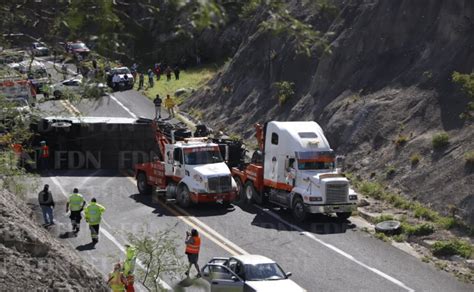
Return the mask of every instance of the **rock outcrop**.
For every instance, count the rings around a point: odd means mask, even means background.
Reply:
[[[50,235],[34,218],[32,211],[23,200],[5,190],[0,190],[0,291],[109,291],[104,279],[93,267],[83,261],[75,252],[64,246]]]
[[[465,162],[464,154],[474,149],[474,128],[471,121],[460,118],[460,114],[465,111],[469,100],[451,81],[453,71],[469,73],[474,69],[474,2],[468,0],[400,1],[334,1],[334,9],[324,11],[303,1],[288,1],[292,14],[324,33],[333,32],[327,35],[332,53],[325,53],[315,44],[311,57],[295,53],[295,39],[290,35],[275,35],[258,27],[262,12],[242,27],[241,32],[248,32],[232,60],[203,90],[198,92],[184,105],[185,109],[198,109],[215,128],[226,128],[228,132],[243,133],[245,138],[251,138],[254,123],[272,120],[314,120],[322,125],[335,151],[346,155],[349,169],[364,178],[376,177],[410,197],[431,205],[443,213],[449,204],[457,204],[467,222],[474,224],[474,180],[473,167]],[[283,81],[294,82],[295,94],[280,105],[274,83]],[[445,130],[449,135],[449,145],[441,149],[433,149],[431,141],[432,135]],[[419,164],[412,164],[409,157],[416,154],[421,158]],[[385,174],[388,167],[393,171],[388,179]],[[401,136],[405,141],[398,143]]]

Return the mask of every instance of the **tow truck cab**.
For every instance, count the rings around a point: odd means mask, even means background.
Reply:
[[[230,171],[223,159],[218,144],[205,142],[202,138],[187,138],[183,141],[180,141],[173,144],[166,144],[164,161],[165,163],[165,176],[171,178],[176,184],[168,184],[166,192],[167,197],[172,197],[176,196],[179,202],[183,193],[189,192],[189,198],[193,203],[210,202],[231,202],[235,199],[237,186],[231,175]]]

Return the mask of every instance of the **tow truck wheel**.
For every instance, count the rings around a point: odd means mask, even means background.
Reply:
[[[341,219],[348,219],[352,214],[352,212],[339,212],[341,213],[336,213],[337,217]]]
[[[240,178],[237,176],[235,176],[233,177],[236,183],[237,187],[237,192],[236,196],[235,201],[237,204],[242,203],[246,202],[245,201],[244,187],[242,182]]]
[[[245,201],[248,203],[254,202],[258,204],[262,204],[262,199],[260,195],[258,194],[253,185],[252,181],[248,181],[245,185],[245,190],[244,188],[245,196]]]
[[[294,217],[296,221],[301,222],[305,220],[307,215],[305,210],[303,200],[298,196],[293,200],[292,211]]]
[[[184,185],[184,186],[180,187],[182,188],[178,191],[177,198],[178,203],[181,207],[185,208],[189,207],[191,203],[190,197],[190,193],[188,187]]]
[[[137,186],[140,194],[143,195],[150,195],[152,190],[151,186],[147,183],[147,178],[145,173],[144,172],[140,172],[137,176]]]

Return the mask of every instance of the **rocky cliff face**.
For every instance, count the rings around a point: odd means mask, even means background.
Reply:
[[[474,224],[474,178],[472,165],[467,165],[463,155],[474,148],[474,128],[471,122],[462,119],[458,116],[465,110],[468,100],[451,81],[452,71],[470,73],[474,66],[474,2],[467,0],[397,1],[365,0],[361,1],[335,1],[336,13],[332,14],[302,4],[298,1],[288,1],[293,14],[324,33],[333,32],[333,36],[328,36],[332,53],[325,53],[315,46],[310,57],[295,53],[295,44],[291,35],[277,36],[257,28],[262,16],[257,16],[242,28],[242,32],[248,32],[232,60],[205,90],[198,92],[184,105],[185,109],[199,109],[216,128],[225,127],[229,132],[242,133],[248,139],[253,133],[253,123],[271,120],[314,120],[322,125],[335,151],[346,155],[349,168],[364,178],[374,177],[382,179],[392,187],[411,197],[428,203],[444,213],[448,204],[455,204],[463,210],[464,219]],[[277,93],[272,83],[282,81],[295,82],[295,94],[282,105],[278,103]],[[432,135],[440,131],[447,131],[450,137],[449,146],[434,151],[431,143]],[[421,158],[417,165],[411,165],[410,158],[415,153]],[[394,173],[387,179],[386,172],[389,167]],[[406,138],[406,143],[396,144],[400,137]]]
[[[104,279],[94,268],[82,261],[80,257],[57,241],[35,221],[31,209],[26,206],[25,202],[4,190],[0,190],[0,279],[0,291],[109,291]]]

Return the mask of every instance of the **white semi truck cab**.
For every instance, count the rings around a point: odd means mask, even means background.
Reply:
[[[335,213],[342,218],[348,218],[356,208],[357,194],[350,188],[349,181],[336,170],[335,162],[336,158],[321,128],[317,123],[312,121],[296,122],[284,122],[272,121],[263,126],[257,125],[257,137],[261,150],[254,157],[253,161],[243,169],[232,168],[234,176],[241,188],[241,193],[244,200],[260,202],[267,200],[272,203],[292,210],[294,217],[299,221],[305,220],[307,213]]]

